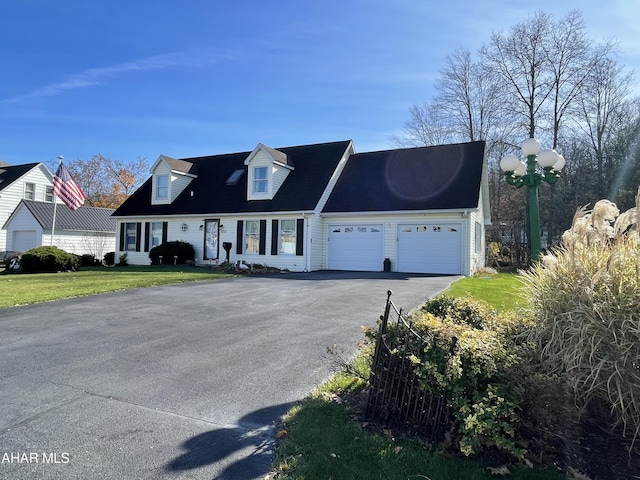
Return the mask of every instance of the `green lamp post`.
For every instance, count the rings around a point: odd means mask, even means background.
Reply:
[[[540,142],[534,138],[529,138],[522,145],[521,150],[526,159],[526,163],[519,160],[517,156],[511,154],[503,157],[500,162],[500,168],[504,171],[506,182],[518,188],[524,186],[528,187],[529,205],[529,217],[531,256],[532,262],[538,262],[541,249],[538,192],[539,185],[543,182],[551,184],[556,183],[559,177],[559,173],[565,165],[564,157],[552,149],[540,151]],[[541,171],[536,167],[541,166]]]

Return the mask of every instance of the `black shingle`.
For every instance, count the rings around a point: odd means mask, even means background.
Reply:
[[[280,148],[276,149],[286,155],[287,163],[294,167],[272,200],[259,200],[247,201],[247,177],[243,176],[236,184],[228,185],[227,181],[234,171],[248,168],[243,164],[251,152],[246,152],[182,159],[197,167],[197,177],[189,185],[171,204],[159,205],[151,205],[151,196],[152,182],[150,178],[115,211],[114,216],[169,215],[195,214],[249,213],[314,210],[340,160],[348,148],[350,140],[320,144]]]
[[[350,157],[323,211],[335,213],[344,212],[361,212],[476,208],[478,204],[484,156],[485,141],[392,150],[355,154]]]

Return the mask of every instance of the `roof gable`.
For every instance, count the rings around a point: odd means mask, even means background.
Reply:
[[[474,142],[363,153],[351,155],[323,210],[327,213],[449,209],[470,209],[478,207],[484,159],[485,141]]]
[[[183,160],[176,159],[165,155],[160,155],[159,157],[152,167],[151,172],[153,173],[161,163],[165,163],[168,167],[171,172],[180,174],[196,176],[197,174],[197,167],[193,163]]]
[[[246,160],[244,161],[244,165],[249,165],[254,157],[261,151],[265,153],[275,163],[292,169],[294,168],[290,159],[285,152],[280,150],[269,147],[261,143],[260,142],[248,156]]]
[[[8,165],[0,167],[0,192],[4,189],[36,167],[42,163],[29,163],[31,164],[18,165],[12,166]]]

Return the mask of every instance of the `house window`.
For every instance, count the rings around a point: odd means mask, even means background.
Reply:
[[[295,219],[289,219],[285,220],[280,220],[280,253],[285,254],[296,254],[296,246],[297,242],[296,237],[296,223],[297,223]]]
[[[151,225],[150,230],[149,247],[150,249],[161,244],[163,236],[163,222],[152,222]]]
[[[47,202],[51,202],[51,204],[54,200],[53,187],[51,186],[46,186],[45,193],[45,201]]]
[[[125,240],[124,251],[136,251],[137,241],[137,236],[138,224],[134,222],[125,223]]]
[[[156,178],[156,200],[167,200],[168,198],[169,180],[168,175],[158,175]]]
[[[244,253],[251,254],[259,254],[260,237],[260,233],[259,222],[256,220],[249,220],[244,222]]]
[[[481,253],[482,249],[482,227],[480,223],[479,222],[475,222],[475,252],[477,253]]]
[[[256,167],[253,171],[253,193],[258,194],[267,193],[268,191],[267,167]]]
[[[24,198],[28,200],[35,200],[35,184],[33,183],[26,182],[25,185]]]

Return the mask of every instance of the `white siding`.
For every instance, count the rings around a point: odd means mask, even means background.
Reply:
[[[65,251],[79,255],[89,254],[94,255],[97,260],[102,260],[106,253],[115,251],[116,243],[114,233],[98,232],[88,232],[67,230],[54,232],[53,245]],[[50,245],[51,239],[50,231],[42,235],[42,245],[46,246]]]
[[[293,271],[305,271],[307,267],[307,251],[301,256],[290,254],[271,255],[272,220],[293,219],[302,219],[301,214],[278,214],[266,215],[258,214],[254,215],[238,215],[195,217],[151,218],[130,218],[118,220],[117,237],[117,248],[119,249],[119,238],[120,226],[122,222],[142,222],[141,233],[141,250],[144,250],[144,222],[167,221],[167,241],[184,241],[193,245],[196,255],[196,265],[215,265],[223,262],[226,258],[226,253],[222,247],[223,242],[229,242],[233,245],[230,254],[230,263],[236,263],[239,259],[249,264],[258,264]],[[253,254],[236,254],[237,232],[237,220],[266,220],[266,242],[265,255]],[[203,260],[204,253],[204,219],[219,219],[220,223],[219,254],[219,261]],[[127,261],[132,265],[146,265],[150,263],[148,252],[129,252],[127,254]],[[304,246],[312,245],[307,237],[309,230],[305,228]],[[116,261],[123,252],[116,250]],[[186,231],[183,231],[182,225],[186,225]],[[199,230],[202,224],[203,230]]]
[[[52,176],[44,164],[39,164],[0,192],[0,251],[9,250],[8,244],[7,232],[3,227],[8,219],[19,203],[24,197],[25,187],[25,183],[31,183],[35,184],[35,200],[40,201],[45,201],[46,189],[47,186],[52,186]]]
[[[193,178],[189,176],[172,173],[170,180],[170,197],[172,202],[189,186],[193,179]]]
[[[486,238],[485,217],[483,207],[482,197],[479,202],[479,209],[471,212],[469,225],[472,233],[469,236],[471,244],[469,249],[470,255],[470,274],[472,274],[476,271],[482,269],[486,264]],[[476,230],[479,230],[480,245],[476,245]]]

